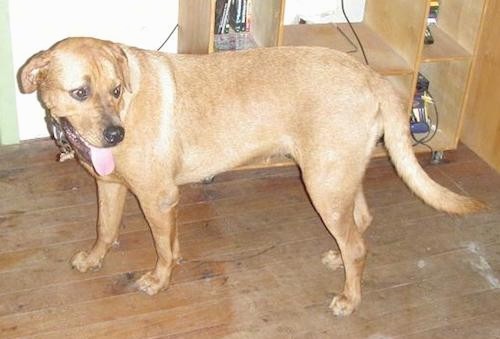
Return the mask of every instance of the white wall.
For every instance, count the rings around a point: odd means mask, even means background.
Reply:
[[[37,52],[46,49],[56,42],[69,36],[91,36],[115,41],[147,49],[157,49],[177,23],[178,9],[178,0],[88,0],[84,1],[70,0],[11,0],[9,3],[14,71],[17,72],[27,59]],[[35,94],[26,95],[16,92],[20,139],[23,140],[49,136],[44,119],[45,114],[38,101]],[[340,8],[340,0],[286,0],[285,24],[293,23],[299,15],[314,18],[318,17],[318,21],[344,21]],[[345,0],[346,12],[352,22],[361,21],[363,17],[365,0]],[[175,53],[177,44],[177,32],[162,50]]]
[[[297,24],[300,17],[310,23],[346,22],[341,5],[341,0],[286,0],[286,5],[284,19],[284,24]],[[365,0],[344,0],[344,8],[350,22],[359,22],[364,19]]]
[[[147,49],[157,49],[168,35],[177,22],[178,10],[178,0],[89,0],[81,1],[59,0],[11,0],[9,4],[14,69],[16,73],[29,57],[39,51],[46,49],[56,42],[69,36],[91,36],[115,41]],[[35,94],[26,95],[17,92],[16,97],[19,126],[19,135],[21,140],[31,139],[48,136],[44,118],[45,114],[38,101]],[[176,33],[161,50],[175,53],[177,45]]]

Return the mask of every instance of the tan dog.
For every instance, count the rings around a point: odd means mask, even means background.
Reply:
[[[366,252],[362,234],[371,221],[361,185],[363,176],[377,139],[384,133],[386,145],[398,172],[411,189],[428,204],[443,211],[461,214],[476,211],[482,207],[481,202],[452,193],[430,179],[416,161],[410,141],[408,116],[390,84],[374,72],[346,55],[329,49],[289,47],[264,49],[196,56],[163,54],[90,38],[69,38],[32,57],[20,71],[20,82],[23,93],[38,90],[39,97],[52,116],[59,121],[83,165],[97,180],[99,202],[98,233],[96,243],[89,252],[79,252],[72,258],[72,265],[81,272],[99,268],[106,253],[116,239],[127,189],[133,192],[140,202],[154,237],[158,259],[154,269],[140,278],[137,283],[140,289],[151,295],[168,286],[174,260],[179,256],[175,209],[178,202],[178,186],[203,179],[232,168],[259,155],[290,154],[301,168],[304,182],[313,203],[340,248],[346,275],[344,291],[334,298],[330,306],[337,315],[349,315],[361,301],[360,285]]]

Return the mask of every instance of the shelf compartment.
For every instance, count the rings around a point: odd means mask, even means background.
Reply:
[[[456,148],[456,142],[454,139],[454,134],[442,130],[438,130],[435,135],[430,141],[426,143],[429,147],[422,145],[417,145],[413,146],[414,153],[423,153],[430,152],[432,147],[432,151],[442,151],[454,149]],[[375,148],[373,152],[372,157],[389,157],[389,153],[383,144],[378,144]]]
[[[430,27],[432,35],[434,39],[434,44],[424,45],[422,56],[422,62],[424,63],[442,61],[462,60],[472,58],[472,54],[465,49],[446,33],[436,25],[431,25]]]
[[[364,61],[360,47],[348,24],[299,24],[297,25],[288,25],[284,26],[283,37],[283,45],[304,46],[321,46],[335,49],[348,53],[362,62]],[[413,71],[411,66],[375,32],[363,23],[355,23],[353,26],[363,44],[370,66],[375,70],[383,75],[400,75],[411,74]],[[351,52],[356,49],[356,52]]]
[[[179,4],[179,15],[178,19],[179,27],[178,52],[182,54],[205,54],[215,52],[215,36],[214,32],[215,22],[215,14],[216,0],[181,0]],[[281,25],[283,13],[284,0],[253,0],[251,3],[252,18],[250,31],[253,39],[258,47],[267,47],[276,46],[280,44],[282,33]]]
[[[454,60],[450,61],[431,63],[426,63],[421,65],[421,73],[430,81],[429,92],[432,96],[436,104],[437,109],[439,113],[439,128],[443,133],[451,138],[453,149],[458,143],[460,123],[467,89],[471,60]]]
[[[482,16],[487,2],[492,2],[485,0],[440,0],[439,11],[437,19],[437,25],[440,29],[448,34],[455,41],[461,46],[471,53],[473,54],[475,50],[478,34],[481,28]]]

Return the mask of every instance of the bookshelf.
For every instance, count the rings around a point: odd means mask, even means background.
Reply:
[[[440,123],[438,134],[435,139],[436,149],[445,150],[457,148],[463,119],[463,114],[468,92],[470,87],[471,72],[477,51],[480,32],[482,25],[487,0],[440,0],[440,9],[437,24],[431,28],[435,41],[433,45],[425,45],[421,55],[420,70],[430,81],[430,91],[439,109]]]
[[[479,36],[488,0],[439,0],[440,7],[437,22],[431,29],[434,39],[434,44],[424,45],[424,36],[430,5],[430,0],[366,0],[364,21],[352,24],[364,46],[371,67],[391,81],[405,100],[410,113],[418,73],[420,72],[431,81],[429,90],[435,100],[439,113],[439,126],[436,136],[428,143],[434,150],[443,151],[456,148],[462,125],[462,117],[468,94],[472,68],[477,54]],[[252,0],[253,8],[252,35],[258,46],[304,45],[329,47],[351,53],[357,60],[364,61],[360,49],[352,32],[347,24],[317,24],[283,25],[283,19],[285,0]],[[179,53],[196,53],[201,54],[214,52],[215,0],[179,0]],[[289,164],[289,160],[282,158],[274,158],[260,163],[267,166]],[[381,147],[376,150],[375,155],[386,155]],[[417,146],[414,151],[428,151],[426,147]]]
[[[215,36],[214,32],[215,22],[215,14],[216,0],[179,0],[179,16],[178,20],[179,26],[178,53],[205,54],[215,52]],[[282,25],[284,10],[284,4],[285,0],[251,0],[252,26],[251,34],[253,39],[258,47],[269,47],[281,45],[282,29]]]

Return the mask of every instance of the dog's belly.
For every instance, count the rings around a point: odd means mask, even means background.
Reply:
[[[257,161],[261,159],[265,159],[280,154],[287,154],[291,153],[290,149],[285,142],[272,142],[261,144],[249,141],[240,140],[237,145],[217,145],[220,147],[213,147],[208,148],[200,147],[194,147],[185,152],[181,160],[182,166],[175,179],[175,182],[180,185],[192,182],[197,182],[231,169]]]

